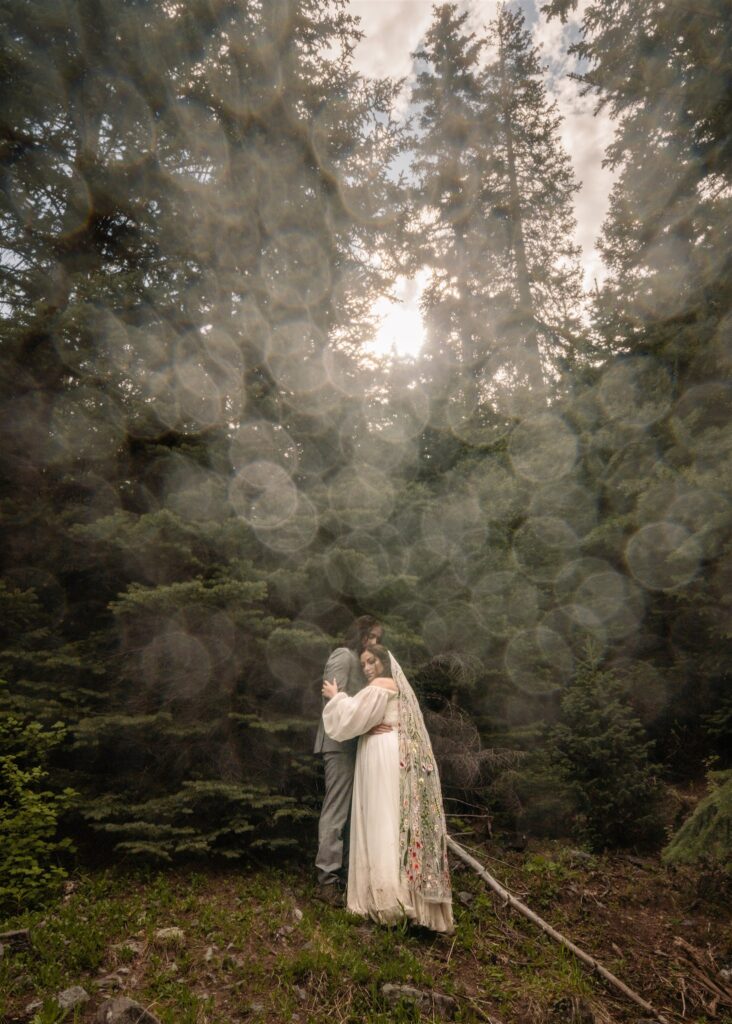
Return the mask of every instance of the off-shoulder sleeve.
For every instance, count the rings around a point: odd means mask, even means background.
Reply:
[[[389,693],[385,688],[377,686],[367,686],[352,698],[341,691],[328,701],[323,711],[323,720],[325,731],[330,738],[340,742],[359,736],[367,732],[374,726],[382,722],[386,709]]]

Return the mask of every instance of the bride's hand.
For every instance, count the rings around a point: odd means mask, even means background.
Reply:
[[[324,680],[321,692],[322,696],[327,699],[331,699],[333,697],[339,692],[337,682],[334,680],[330,681]]]

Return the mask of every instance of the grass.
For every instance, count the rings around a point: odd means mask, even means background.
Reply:
[[[456,999],[456,1022],[490,1021],[494,1024],[566,1024],[591,1012],[597,1024],[636,1022],[639,1014],[631,1003],[613,995],[567,952],[495,900],[477,876],[458,867],[454,875],[456,934],[447,938],[408,928],[381,928],[316,902],[308,869],[269,869],[153,872],[110,870],[81,875],[59,903],[14,917],[4,928],[31,928],[32,950],[7,952],[0,962],[0,1020],[49,1024],[90,1024],[103,998],[124,993],[149,1008],[164,1024],[236,1024],[240,1022],[322,1024],[405,1022],[423,1019],[409,1000],[390,1007],[381,989],[387,983],[437,991]],[[710,999],[673,942],[680,928],[691,947],[725,964],[732,960],[732,928],[718,900],[705,907],[693,898],[691,874],[669,874],[655,862],[640,868],[621,858],[594,858],[577,864],[559,844],[523,854],[502,853],[498,864],[481,857],[512,891],[677,1020],[683,981],[687,1024],[730,1024],[732,1017],[721,1003],[713,1018]],[[90,1003],[64,1016],[54,999],[56,992],[81,984],[91,996]],[[182,945],[160,945],[155,932],[166,927],[183,929]],[[117,973],[119,989],[102,988],[102,978]],[[33,1017],[25,1009],[34,999],[43,1001]]]

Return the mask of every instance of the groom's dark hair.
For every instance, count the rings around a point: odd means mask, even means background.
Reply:
[[[379,620],[369,615],[365,615],[354,619],[346,632],[344,639],[345,646],[352,650],[357,654],[360,654],[364,648],[369,634],[374,627],[382,625]]]

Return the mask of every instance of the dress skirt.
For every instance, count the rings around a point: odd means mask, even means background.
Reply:
[[[372,917],[381,923],[390,924],[402,920],[405,914],[406,893],[401,890],[399,882],[399,752],[397,731],[361,737],[356,762],[352,803],[347,902],[348,909],[354,913]]]
[[[415,923],[436,931],[451,932],[453,928],[451,904],[425,901],[400,883],[399,819],[400,781],[398,735],[396,729],[388,733],[362,736],[359,741],[355,772],[352,805],[347,901],[348,910],[355,914],[369,917],[383,924],[395,924],[407,918]]]

